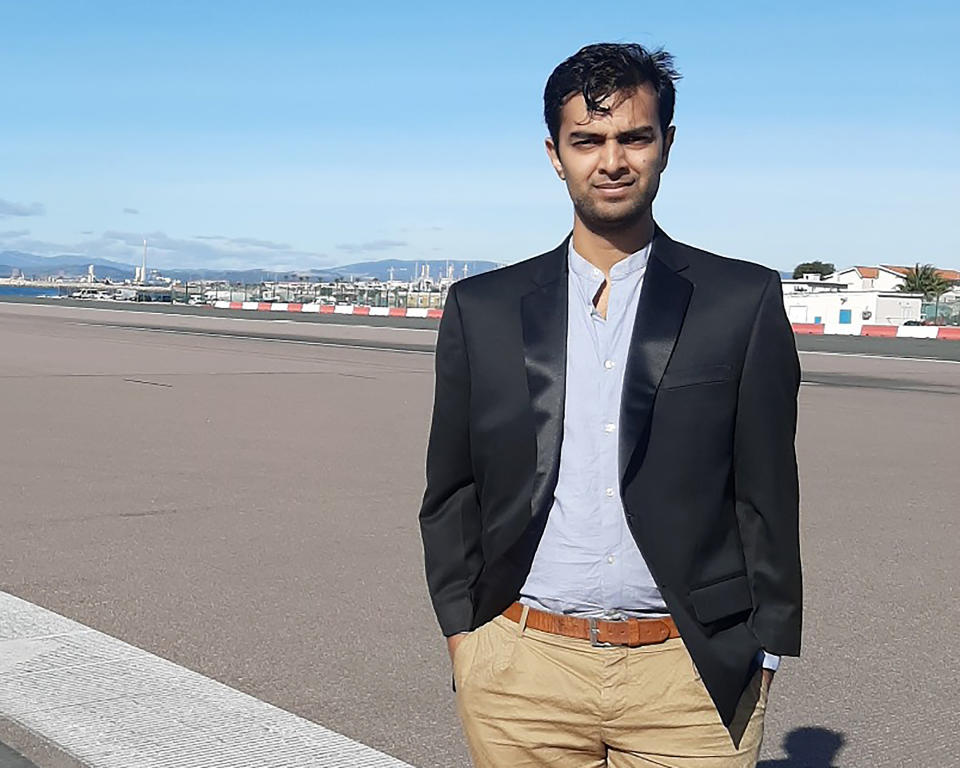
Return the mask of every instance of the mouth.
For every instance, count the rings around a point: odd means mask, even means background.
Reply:
[[[633,180],[628,182],[611,182],[594,185],[594,188],[605,194],[615,194],[633,185]]]

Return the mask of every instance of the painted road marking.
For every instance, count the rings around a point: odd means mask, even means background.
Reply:
[[[122,325],[76,321],[67,321],[71,325],[139,331],[151,331],[175,334],[247,340],[276,342],[380,351],[403,352],[417,354],[434,354],[434,350],[414,350],[406,348],[385,346],[368,346],[361,344],[270,337],[250,336],[220,332],[146,326]],[[821,355],[919,362],[941,363],[959,365],[960,361],[928,357],[911,357],[864,353],[854,353],[798,350],[798,355]],[[360,326],[367,328],[380,328],[388,326]],[[437,332],[427,329],[419,329],[432,333]]]
[[[259,336],[253,336],[210,331],[198,331],[186,329],[92,323],[73,321],[68,324],[73,325],[145,332],[154,332],[183,335],[243,340],[272,342],[375,351],[383,351],[416,354],[423,354],[434,355],[434,349],[423,350],[386,346],[373,346],[361,343],[339,342]]]
[[[224,317],[195,314],[141,311],[107,308],[69,306],[64,309],[77,309],[83,311],[124,313],[128,315],[142,314],[203,320],[225,320],[235,322],[246,322],[295,323],[289,319]],[[917,361],[960,365],[960,361],[922,356],[899,356],[869,353],[858,353],[798,350],[799,355],[815,355],[853,357],[907,361]],[[101,327],[117,327],[129,330],[151,330],[188,335],[205,335],[226,338],[251,338],[227,333],[208,332],[157,328],[150,326],[117,326],[110,324],[75,322],[71,324]],[[313,342],[305,340],[258,338],[263,341],[282,341],[288,343],[313,344],[319,346],[347,347],[380,351],[410,352],[432,354],[432,351],[426,352],[397,348],[373,346],[367,347],[354,344],[341,344],[329,342]],[[438,333],[435,329],[412,328],[404,328],[400,326],[385,326],[354,323],[349,324],[329,322],[320,325],[333,327],[400,330],[408,332]],[[17,302],[17,306],[50,307],[55,305]]]
[[[911,357],[864,353],[831,352],[825,351],[801,351],[797,354],[804,355],[813,355],[834,356],[855,357],[906,361],[917,362],[915,361],[925,362],[951,364],[960,364],[960,361],[929,357]]]
[[[274,768],[413,768],[410,765],[328,729],[8,593],[0,592],[0,716],[46,739],[90,768],[243,767]]]

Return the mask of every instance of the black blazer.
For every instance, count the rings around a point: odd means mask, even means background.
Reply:
[[[619,435],[620,490],[629,527],[724,723],[730,725],[738,700],[754,672],[757,651],[798,656],[801,630],[801,574],[798,527],[799,488],[794,445],[800,368],[792,329],[784,310],[779,274],[760,265],[718,256],[671,240],[657,227],[641,291],[624,378]],[[518,598],[543,531],[557,481],[563,424],[568,291],[567,238],[554,250],[516,264],[459,281],[450,290],[440,324],[436,352],[436,388],[426,463],[426,487],[419,515],[429,590],[442,632],[447,636],[485,624]]]

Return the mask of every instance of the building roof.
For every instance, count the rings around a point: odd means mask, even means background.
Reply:
[[[935,269],[936,274],[948,282],[955,282],[960,281],[960,271],[947,269]],[[882,265],[887,269],[901,275],[905,276],[916,267],[910,266]]]
[[[833,274],[838,274],[852,270],[856,270],[860,278],[869,279],[877,279],[881,270],[892,271],[888,268],[884,267],[853,266],[838,270]]]

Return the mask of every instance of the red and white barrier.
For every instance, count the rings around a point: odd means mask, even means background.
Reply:
[[[343,305],[311,304],[248,301],[242,302],[216,301],[211,305],[216,308],[253,311],[331,314],[340,314],[370,316],[425,318],[437,319],[441,317],[443,310],[438,308],[375,307],[356,305]]]
[[[807,323],[792,323],[795,334],[816,335],[842,335],[899,338],[943,339],[960,340],[960,327],[932,326],[861,325],[832,323],[813,324]]]
[[[279,313],[308,313],[439,319],[444,312],[441,308],[374,307],[358,305],[336,305],[246,301],[242,302],[217,301],[212,304],[214,308]],[[960,327],[928,326],[909,326],[825,323],[792,323],[795,334],[814,335],[840,335],[900,338],[920,338],[960,340]]]

